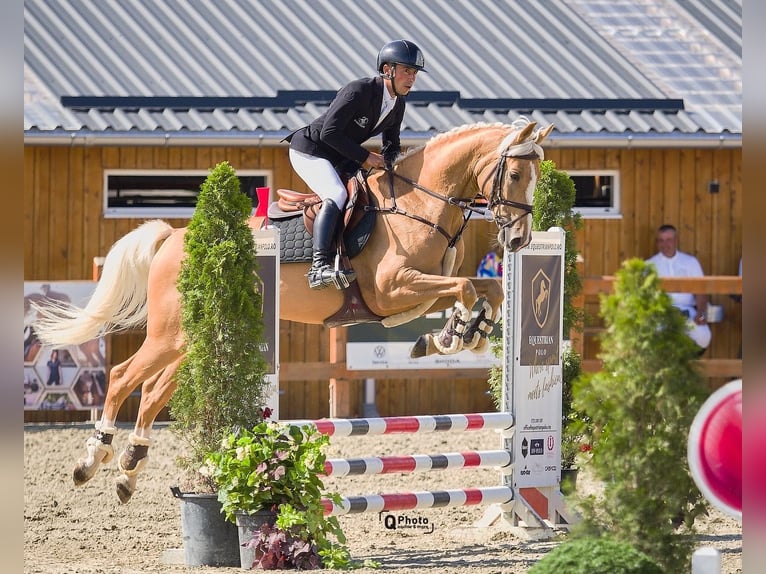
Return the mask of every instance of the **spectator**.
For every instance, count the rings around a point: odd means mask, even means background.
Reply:
[[[673,225],[665,224],[658,228],[656,240],[658,253],[645,261],[654,264],[660,277],[701,277],[705,275],[697,258],[691,255],[678,250],[677,230]],[[672,302],[681,312],[687,318],[688,334],[701,349],[700,354],[709,346],[711,338],[711,332],[706,319],[707,315],[708,297],[703,294],[679,293],[669,293]]]
[[[477,277],[502,277],[502,247],[498,246],[488,252],[482,259],[477,269]]]

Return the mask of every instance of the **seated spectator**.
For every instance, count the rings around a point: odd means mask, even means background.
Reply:
[[[656,241],[658,253],[645,261],[654,264],[660,277],[701,277],[705,275],[697,258],[691,255],[678,250],[677,229],[672,225],[666,224],[658,227]],[[711,339],[711,332],[706,318],[707,314],[708,299],[707,295],[697,295],[689,293],[669,293],[672,302],[688,320],[688,334],[701,349],[700,354],[709,346]]]
[[[489,251],[482,259],[477,269],[477,277],[502,277],[502,247],[498,246]]]

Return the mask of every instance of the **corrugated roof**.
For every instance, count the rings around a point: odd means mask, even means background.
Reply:
[[[688,139],[722,136],[741,140],[741,0],[549,0],[391,0],[381,5],[373,0],[225,0],[198,2],[175,0],[25,0],[25,132],[29,142],[36,136],[104,138],[227,139],[278,138],[318,116],[338,87],[355,78],[374,74],[376,51],[393,36],[413,39],[425,53],[427,73],[421,74],[409,98],[402,138],[418,138],[468,122],[509,121],[523,114],[556,126],[553,139],[655,137]]]

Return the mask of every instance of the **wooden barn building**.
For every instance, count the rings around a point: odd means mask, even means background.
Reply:
[[[657,226],[671,222],[680,230],[680,248],[698,257],[707,276],[736,276],[742,253],[742,0],[693,0],[688,2],[565,0],[554,2],[478,0],[468,3],[433,0],[380,3],[370,0],[343,3],[343,10],[328,9],[334,2],[263,0],[224,0],[212,3],[145,0],[86,2],[75,0],[25,0],[24,7],[25,42],[24,255],[26,281],[91,280],[95,257],[102,257],[116,240],[149,218],[164,218],[176,227],[188,224],[199,182],[219,161],[229,161],[249,191],[257,186],[306,190],[290,166],[284,136],[323,113],[339,86],[358,77],[374,75],[377,50],[387,41],[401,37],[415,41],[425,54],[427,73],[421,73],[408,100],[401,142],[408,148],[459,125],[478,122],[510,122],[521,115],[555,129],[544,146],[547,158],[574,177],[585,225],[577,234],[584,278],[613,275],[627,258],[652,256]],[[283,321],[280,330],[281,418],[327,417],[331,376],[350,393],[348,415],[361,415],[365,379],[350,375],[336,360],[331,342],[344,339],[341,331]],[[375,403],[381,416],[494,411],[484,373],[443,370],[395,378],[376,376]],[[723,320],[713,325],[713,340],[705,359],[737,359],[741,343],[741,305],[726,293],[714,293],[711,299],[723,308]],[[474,275],[495,234],[493,223],[475,219],[468,227],[462,275]],[[141,344],[140,332],[109,336],[107,367],[126,359]],[[594,359],[593,326],[593,319],[586,328],[585,358]],[[135,417],[135,396],[120,412],[125,420]],[[49,420],[53,413],[29,411],[26,421]],[[72,421],[88,413],[58,414]],[[585,304],[594,313],[597,305],[591,297]],[[720,378],[733,374],[713,370]]]

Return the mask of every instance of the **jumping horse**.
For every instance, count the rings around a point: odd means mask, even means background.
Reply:
[[[512,253],[530,242],[532,202],[543,154],[541,144],[554,126],[538,129],[535,123],[521,117],[511,124],[473,124],[454,128],[401,155],[389,170],[375,171],[367,176],[375,222],[365,248],[351,259],[360,294],[368,310],[387,327],[403,323],[429,312],[453,307],[454,311],[441,334],[424,334],[413,349],[413,356],[456,353],[464,348],[482,352],[488,345],[487,337],[499,315],[504,293],[499,278],[455,277],[464,255],[462,235],[472,213],[479,212],[497,224],[497,243]],[[117,495],[124,504],[135,490],[138,475],[147,463],[152,424],[177,387],[173,377],[184,356],[184,338],[180,322],[180,295],[175,284],[182,264],[184,228],[174,228],[162,220],[150,220],[116,241],[107,254],[100,280],[84,309],[62,302],[39,306],[35,329],[42,343],[55,346],[80,343],[117,330],[146,328],[146,339],[134,355],[111,369],[102,415],[93,436],[87,440],[85,455],[77,461],[73,474],[74,483],[80,486],[92,478],[100,465],[114,458],[113,440],[119,407],[139,385],[143,385],[136,425],[118,461]],[[322,324],[345,304],[343,292],[332,288],[312,292],[305,277],[310,263],[280,263],[280,318],[303,323]],[[475,320],[471,310],[482,301]],[[253,228],[262,223],[251,219]]]

